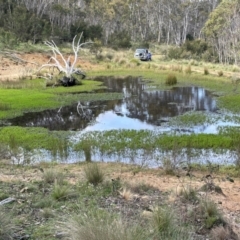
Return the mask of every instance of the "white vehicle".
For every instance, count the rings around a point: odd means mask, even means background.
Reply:
[[[151,54],[148,49],[142,48],[140,49],[136,49],[135,54],[134,52],[134,57],[139,59],[143,61],[151,61]]]

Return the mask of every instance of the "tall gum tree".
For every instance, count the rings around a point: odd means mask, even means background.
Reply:
[[[233,63],[238,64],[240,60],[239,54],[240,48],[239,39],[240,41],[240,0],[223,0],[218,6],[210,15],[203,29],[203,32],[208,40],[209,40],[214,47],[218,55],[219,61],[221,63]]]

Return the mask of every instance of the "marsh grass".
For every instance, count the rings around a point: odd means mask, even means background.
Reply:
[[[183,72],[183,68],[182,65],[171,65],[170,68],[172,71],[181,72]]]
[[[178,84],[177,83],[177,77],[173,74],[169,74],[166,79],[165,82],[166,85],[170,85],[170,86]]]
[[[11,106],[10,105],[6,103],[1,103],[0,101],[0,111],[6,111],[11,109]]]
[[[93,184],[95,186],[103,182],[104,180],[105,175],[103,171],[100,168],[97,163],[90,163],[85,167],[84,168],[85,177],[86,177],[88,183]]]

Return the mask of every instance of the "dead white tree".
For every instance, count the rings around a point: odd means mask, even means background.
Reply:
[[[58,47],[53,40],[44,42],[52,51],[53,55],[46,64],[43,64],[38,71],[38,72],[42,69],[46,67],[52,68],[56,68],[58,69],[60,73],[64,73],[65,77],[62,80],[63,83],[70,83],[74,81],[74,77],[71,75],[75,74],[84,76],[85,78],[85,73],[80,69],[75,67],[78,58],[78,54],[80,50],[84,45],[92,43],[93,42],[87,42],[81,43],[80,44],[83,33],[82,32],[77,42],[75,42],[76,40],[77,35],[74,37],[72,43],[72,47],[74,55],[74,59],[72,63],[71,62],[71,56],[69,56],[66,60]]]

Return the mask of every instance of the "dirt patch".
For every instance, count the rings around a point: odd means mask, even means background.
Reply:
[[[51,55],[46,53],[36,53],[26,54],[20,53],[18,54],[10,54],[2,56],[0,55],[1,60],[0,65],[0,81],[18,81],[18,80],[30,77],[33,78],[37,76],[39,68],[44,64],[48,63],[49,59],[50,59]],[[76,67],[79,68],[83,69],[85,71],[92,69],[94,65],[89,61],[83,57],[79,57],[76,64]],[[53,69],[45,68],[43,72],[46,73],[49,71],[53,71]],[[67,55],[66,58],[67,60]]]
[[[126,219],[134,219],[140,211],[144,214],[151,214],[151,207],[155,205],[153,204],[166,202],[166,200],[175,204],[179,204],[177,198],[181,189],[185,189],[190,186],[197,190],[199,196],[204,198],[213,200],[224,215],[224,219],[231,225],[235,233],[240,237],[240,180],[235,178],[233,182],[228,181],[225,175],[215,175],[213,179],[214,184],[222,189],[222,193],[218,193],[215,191],[204,192],[199,189],[206,183],[202,180],[206,173],[195,172],[193,177],[186,176],[186,172],[182,172],[177,176],[165,175],[162,169],[144,169],[137,172],[134,167],[108,163],[102,163],[101,166],[104,170],[108,181],[113,181],[117,179],[133,186],[141,183],[150,186],[155,190],[151,191],[148,195],[134,194],[129,201],[125,201],[123,194],[121,196],[118,191],[116,196],[101,198],[99,201],[99,206],[103,208],[111,208],[112,211],[122,211],[122,214],[125,215]],[[0,174],[0,181],[11,183],[15,182],[32,183],[42,179],[43,172],[50,168],[48,165],[43,165],[31,167],[15,168],[10,165],[6,166],[2,170]],[[83,165],[72,164],[70,165],[60,164],[54,166],[54,169],[64,173],[67,177],[67,181],[74,185],[80,181],[84,181],[84,176]]]

